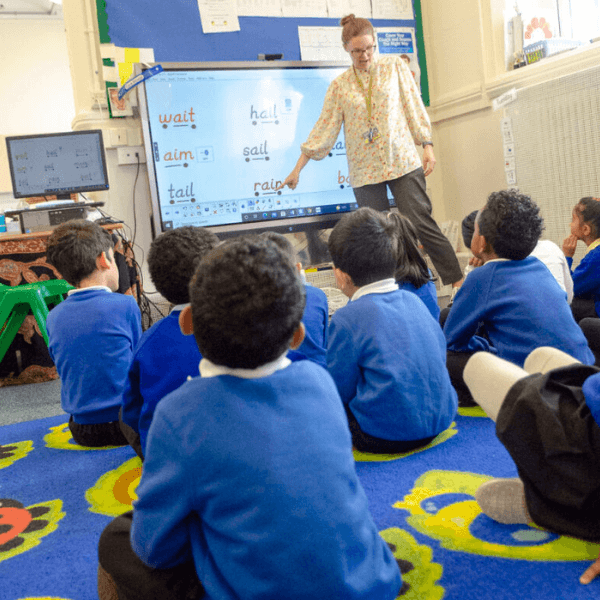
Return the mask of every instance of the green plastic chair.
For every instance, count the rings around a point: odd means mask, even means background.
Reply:
[[[3,359],[25,318],[31,310],[35,318],[45,342],[48,346],[48,336],[46,326],[46,320],[50,308],[58,304],[64,299],[64,295],[73,287],[64,280],[57,279],[16,286],[11,286],[0,284],[0,325],[0,361]]]

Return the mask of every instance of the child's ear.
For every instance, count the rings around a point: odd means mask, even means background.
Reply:
[[[293,335],[292,341],[289,347],[293,350],[297,349],[301,345],[304,340],[305,334],[305,326],[301,321],[299,325],[295,331]]]
[[[582,227],[582,232],[584,237],[587,237],[591,235],[592,231],[592,230],[591,226],[587,223],[583,222]]]
[[[179,317],[179,324],[181,332],[186,336],[193,335],[194,332],[193,325],[191,306],[187,304],[181,311]]]
[[[112,263],[109,256],[108,256],[106,251],[104,251],[96,258],[96,266],[98,270],[104,270],[109,269]]]

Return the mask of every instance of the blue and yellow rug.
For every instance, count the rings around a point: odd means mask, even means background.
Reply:
[[[410,585],[402,599],[437,600],[442,598],[459,600],[550,599],[588,600],[600,598],[600,579],[585,587],[578,583],[579,576],[598,554],[598,546],[528,527],[499,525],[481,514],[473,496],[479,484],[491,477],[512,477],[517,475],[512,461],[495,436],[493,423],[476,409],[459,415],[455,423],[426,449],[402,455],[374,456],[355,452],[357,470],[370,501],[373,516],[383,536],[403,562],[404,580]],[[83,449],[72,442],[64,416],[0,427],[0,599],[5,600],[96,600],[97,541],[102,530],[111,518],[131,508],[142,465],[130,448]]]

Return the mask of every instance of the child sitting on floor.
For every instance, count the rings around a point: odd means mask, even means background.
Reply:
[[[563,251],[571,269],[576,248],[579,241],[583,241],[587,247],[586,255],[572,274],[574,290],[574,297],[571,307],[576,321],[591,317],[598,318],[600,314],[600,199],[591,197],[583,197],[572,211],[572,220],[570,226],[571,234],[563,241]]]
[[[557,533],[596,542],[600,542],[600,521],[597,516],[600,503],[600,375],[599,368],[583,365],[568,355],[554,348],[540,347],[527,356],[523,369],[488,353],[476,353],[467,363],[464,373],[465,380],[475,400],[496,423],[496,432],[517,466],[519,479],[493,479],[485,483],[477,490],[476,499],[483,512],[492,519],[505,524],[526,524],[532,522]],[[581,583],[589,583],[600,571],[600,559],[581,576]]]
[[[398,231],[398,266],[394,277],[399,288],[415,293],[424,303],[434,318],[438,320],[440,316],[440,310],[437,300],[437,290],[432,275],[420,250],[417,233],[411,221],[400,213],[391,211],[386,216],[393,221]]]
[[[448,349],[447,366],[461,406],[473,406],[473,401],[462,377],[464,366],[474,352],[483,350],[495,353],[500,357],[522,366],[528,354],[538,346],[549,346],[558,348],[586,364],[593,364],[594,357],[581,330],[573,318],[566,296],[546,266],[530,254],[536,245],[543,229],[543,222],[537,206],[529,197],[513,189],[492,193],[476,219],[471,248],[474,255],[484,263],[470,273],[457,293],[444,326]]]
[[[70,415],[69,425],[74,441],[79,445],[93,447],[128,444],[119,427],[119,412],[122,394],[134,349],[141,336],[141,318],[140,311],[133,297],[115,293],[119,284],[119,274],[114,255],[114,245],[110,234],[94,222],[83,220],[72,220],[56,227],[47,242],[47,261],[56,268],[65,280],[78,289],[69,292],[67,299],[51,310],[47,319],[49,351],[61,380],[61,408]]]
[[[425,446],[450,425],[456,414],[457,398],[449,379],[445,364],[445,341],[439,324],[416,294],[399,289],[394,277],[405,257],[398,249],[403,243],[397,221],[369,208],[361,208],[341,218],[331,233],[328,243],[338,287],[351,301],[335,312],[331,320],[328,353],[328,369],[336,383],[346,411],[354,445],[360,451],[375,453],[399,453]]]
[[[386,543],[381,538],[369,512],[367,499],[356,473],[345,414],[333,382],[325,370],[307,359],[292,363],[285,357],[289,348],[299,346],[303,336],[304,287],[296,269],[273,242],[257,237],[244,237],[220,245],[202,259],[190,287],[191,306],[181,312],[182,330],[194,334],[201,353],[200,376],[188,381],[159,402],[149,431],[146,457],[133,511],[114,520],[104,531],[99,542],[99,598],[172,600],[203,597],[224,600],[339,598],[351,600],[393,600],[401,590],[400,569]]]
[[[327,296],[322,290],[304,282],[306,297],[306,305],[302,319],[305,329],[305,337],[300,347],[294,351],[290,351],[290,358],[294,360],[307,358],[326,368],[326,357],[328,337],[328,326],[329,320]],[[284,235],[269,231],[260,235],[274,242],[291,260],[302,276],[302,265],[297,259],[296,253],[292,244]]]
[[[167,317],[157,322],[143,334],[134,354],[123,396],[121,417],[124,425],[123,432],[138,455],[143,459],[149,427],[158,402],[165,396],[185,382],[189,376],[197,376],[201,356],[193,337],[183,335],[179,326],[180,311],[189,303],[189,283],[198,263],[203,256],[220,243],[216,235],[203,228],[188,226],[167,231],[156,238],[151,244],[148,256],[148,267],[151,279],[157,291],[174,306]]]

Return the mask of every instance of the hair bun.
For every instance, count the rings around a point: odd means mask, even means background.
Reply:
[[[344,26],[351,21],[355,19],[355,15],[353,13],[343,17],[340,21],[340,25],[343,26]]]

